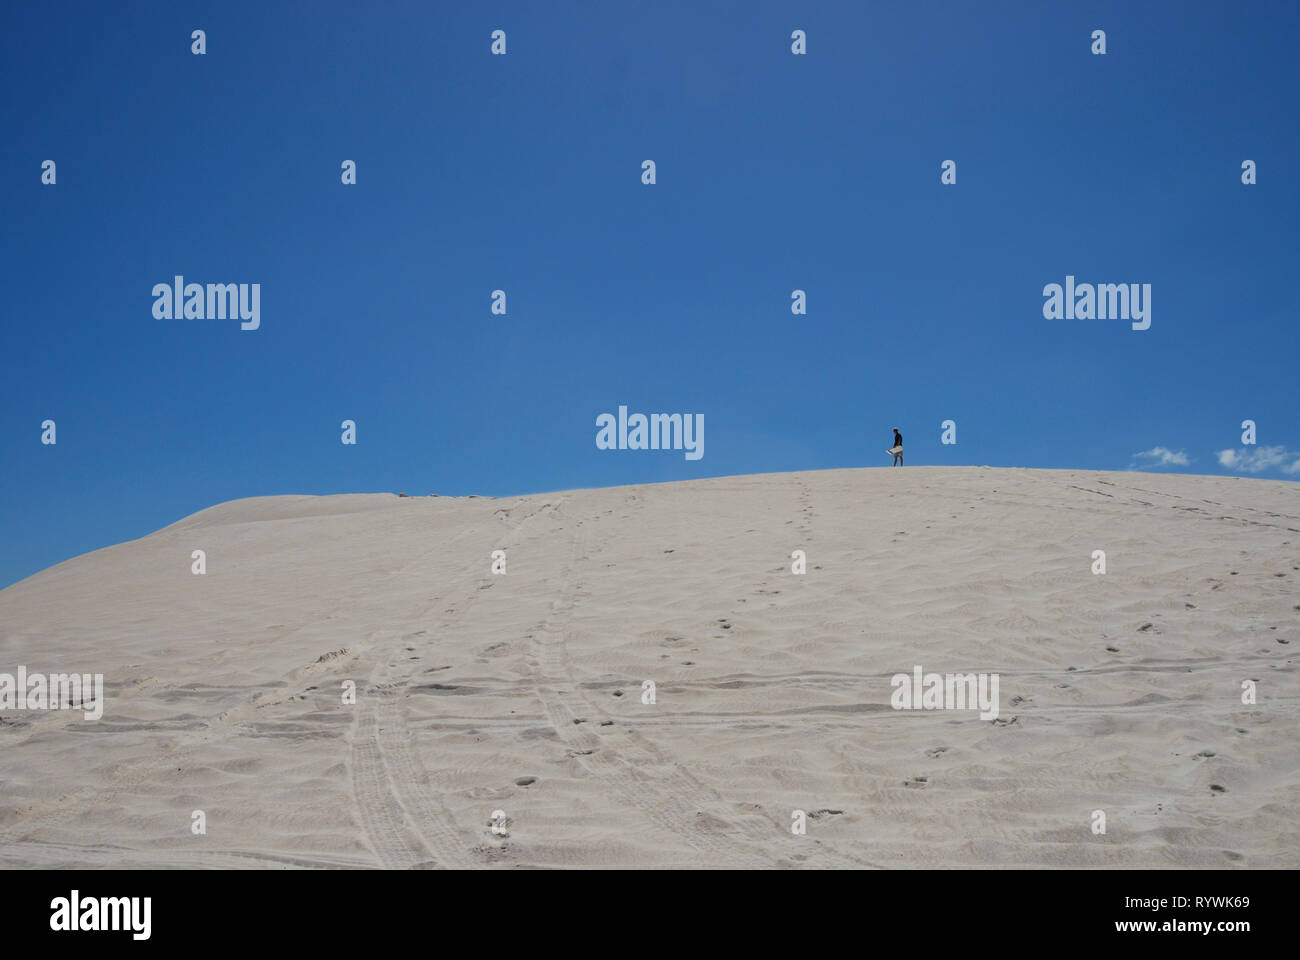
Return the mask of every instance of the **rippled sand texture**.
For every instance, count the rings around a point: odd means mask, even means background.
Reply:
[[[1300,648],[1300,485],[1262,480],[1079,471],[909,467],[753,476],[498,499],[364,495],[256,498],[218,505],[141,539],[70,560],[0,592],[0,670],[103,672],[109,697],[99,723],[70,711],[0,713],[0,866],[183,867],[1294,867],[1300,865],[1297,652]],[[927,671],[998,673],[1001,715],[891,709],[891,675]],[[793,550],[807,552],[807,575],[791,574]],[[794,810],[808,813],[806,836],[791,835]],[[195,549],[206,550],[207,575],[190,573]],[[1242,704],[1242,681],[1256,681],[1258,703]],[[506,575],[489,572],[496,549],[506,550]],[[1107,574],[1092,574],[1093,550],[1106,551]],[[190,832],[194,810],[206,814],[207,835]],[[342,703],[344,681],[356,682],[356,705]],[[1106,834],[1092,833],[1095,810],[1106,812]],[[654,681],[657,703],[642,703],[643,682]]]

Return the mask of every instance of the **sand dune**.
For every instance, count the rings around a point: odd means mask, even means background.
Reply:
[[[1078,471],[909,467],[740,477],[496,499],[368,495],[252,498],[209,508],[144,538],[73,559],[0,592],[0,670],[103,672],[108,700],[99,722],[73,710],[0,712],[0,867],[60,867],[1300,867],[1297,642],[1300,638],[1300,485],[1264,480]],[[927,671],[997,673],[1001,714],[892,709],[890,677],[919,665]],[[807,835],[791,835],[792,810],[808,812]],[[807,551],[807,574],[791,574],[792,550]],[[1258,703],[1242,704],[1242,680],[1257,681]],[[206,551],[207,574],[191,573],[191,551]],[[489,572],[496,549],[506,550],[506,575]],[[206,813],[207,835],[191,833],[192,811]],[[1092,551],[1106,551],[1107,573],[1092,574]],[[356,681],[357,704],[342,703],[341,684]],[[508,817],[506,837],[488,826],[496,810]],[[1093,810],[1106,811],[1106,834],[1092,833]],[[657,703],[642,704],[642,681],[655,682]]]

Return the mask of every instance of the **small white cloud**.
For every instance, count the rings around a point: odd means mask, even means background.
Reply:
[[[1190,461],[1184,451],[1173,451],[1160,445],[1148,450],[1139,452],[1133,455],[1135,461],[1130,466],[1160,467],[1173,465],[1182,466],[1188,466]]]
[[[1287,474],[1300,473],[1300,460],[1295,459],[1300,455],[1293,451],[1289,451],[1282,445],[1253,448],[1229,449],[1218,451],[1217,455],[1220,465],[1228,469],[1248,473],[1258,473],[1272,469],[1278,469]]]

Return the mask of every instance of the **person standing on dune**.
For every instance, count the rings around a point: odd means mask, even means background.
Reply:
[[[893,466],[903,465],[903,439],[897,427],[894,427],[894,447],[886,452],[894,455],[894,459]]]

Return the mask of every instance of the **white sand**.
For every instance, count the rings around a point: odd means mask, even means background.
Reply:
[[[1130,473],[911,467],[755,476],[499,499],[360,496],[254,498],[213,507],[144,538],[70,560],[0,592],[0,671],[102,671],[109,695],[101,722],[70,711],[0,713],[0,866],[697,867],[1297,867],[1300,863],[1299,682],[1300,485],[1272,481]],[[913,669],[1000,674],[1001,723],[972,712],[891,710],[889,677]],[[496,809],[510,817],[509,837],[495,836],[487,823]],[[806,836],[790,835],[792,810],[811,813]],[[507,549],[507,575],[490,575],[490,552]],[[1258,680],[1258,704],[1241,703],[1242,680]],[[192,550],[207,551],[207,575],[190,573]],[[356,680],[358,704],[341,704],[340,683]],[[789,572],[794,549],[807,551],[807,575]],[[193,810],[206,812],[207,836],[190,833]],[[1094,549],[1107,551],[1108,573],[1091,574]],[[657,705],[640,703],[644,679],[657,683]],[[1107,833],[1093,835],[1091,813],[1106,813]]]

